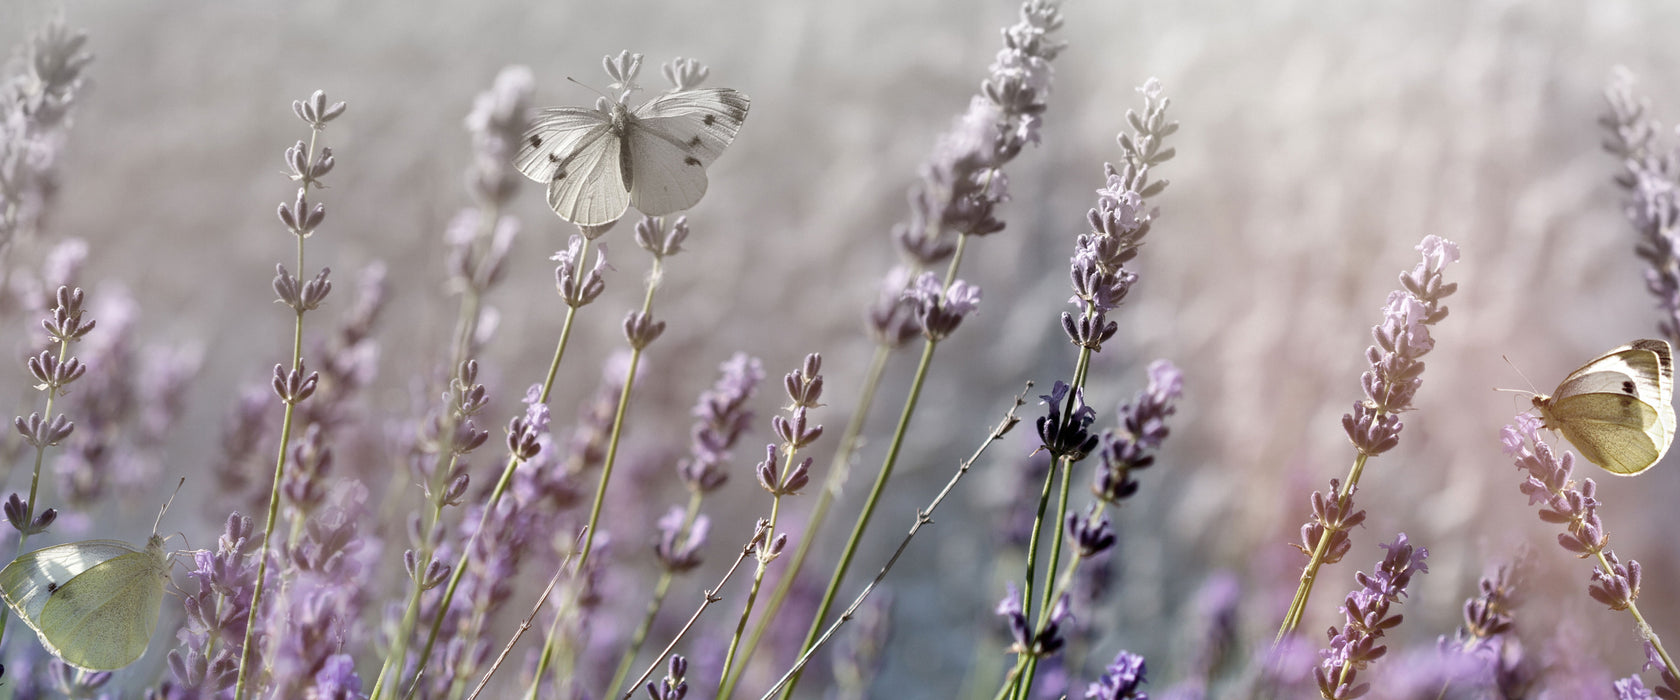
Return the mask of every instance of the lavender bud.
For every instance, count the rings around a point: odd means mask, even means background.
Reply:
[[[446,505],[458,507],[462,504],[470,483],[470,476],[465,473],[460,473],[453,478],[443,492],[441,502]]]
[[[304,100],[294,101],[292,105],[295,113],[299,118],[309,124],[313,130],[321,130],[329,122],[335,119],[345,111],[346,103],[342,102],[328,103],[323,90],[317,90]]]
[[[663,321],[655,320],[651,314],[637,311],[628,314],[623,325],[625,336],[632,348],[639,350],[644,349],[661,335],[666,325]]]
[[[1107,550],[1115,543],[1116,538],[1111,528],[1109,519],[1104,515],[1099,514],[1097,504],[1091,504],[1083,517],[1075,512],[1068,515],[1066,521],[1066,528],[1081,558],[1087,558]]]
[[[288,370],[278,363],[275,367],[274,374],[271,384],[276,393],[283,402],[289,404],[295,404],[304,400],[313,394],[319,380],[318,373],[311,372],[305,375],[306,368],[300,359],[297,369]]]
[[[328,278],[331,268],[324,268],[312,280],[304,284],[298,296],[298,307],[293,307],[301,311],[317,309],[321,303],[331,291],[331,284]]]

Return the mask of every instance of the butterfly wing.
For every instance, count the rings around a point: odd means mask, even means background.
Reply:
[[[1672,352],[1669,343],[1663,340],[1641,339],[1630,344],[1630,348],[1650,351],[1656,355],[1658,363],[1657,382],[1654,406],[1657,410],[1666,435],[1662,446],[1665,453],[1676,429],[1676,418],[1672,400],[1674,385]]]
[[[611,114],[599,110],[563,108],[544,110],[527,131],[515,160],[516,167],[529,178],[549,184],[547,199],[552,209],[563,219],[582,225],[599,225],[609,223],[621,217],[630,204],[625,165],[622,161],[623,137],[614,130]]]
[[[1634,475],[1647,469],[1663,457],[1672,441],[1675,419],[1672,404],[1672,358],[1666,341],[1644,340],[1613,350],[1570,374],[1551,397],[1537,400],[1547,427],[1556,429],[1577,448],[1586,459],[1616,474]]]
[[[148,646],[160,615],[167,566],[150,552],[131,552],[96,565],[59,588],[47,599],[40,616],[40,634],[53,653],[72,665],[93,670],[111,670],[126,666],[138,659]]]
[[[631,204],[644,214],[659,216],[687,209],[699,202],[707,188],[706,168],[732,143],[749,109],[749,98],[727,87],[668,93],[655,98],[639,107],[628,121],[626,139],[629,155],[630,188]]]
[[[125,542],[114,540],[91,540],[47,547],[23,554],[0,571],[0,597],[31,627],[42,637],[39,621],[43,609],[54,592],[81,574],[99,564],[138,551]]]

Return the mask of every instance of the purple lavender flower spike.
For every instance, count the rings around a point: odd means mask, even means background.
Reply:
[[[1649,265],[1644,274],[1647,288],[1663,314],[1657,326],[1671,343],[1680,343],[1680,257],[1673,232],[1680,223],[1680,149],[1673,144],[1659,142],[1659,135],[1670,130],[1648,115],[1649,101],[1635,94],[1635,78],[1629,70],[1619,68],[1605,92],[1609,111],[1598,120],[1608,133],[1603,148],[1621,161],[1621,169],[1613,180],[1624,192],[1623,213],[1638,235],[1635,253]]]
[[[1093,495],[1106,502],[1117,504],[1135,494],[1139,485],[1133,478],[1133,472],[1149,467],[1154,461],[1153,451],[1158,450],[1168,435],[1166,419],[1176,412],[1176,402],[1182,396],[1183,386],[1182,373],[1169,361],[1157,360],[1148,368],[1149,384],[1130,403],[1120,406],[1117,412],[1119,427],[1102,433],[1096,453],[1101,463],[1095,471],[1091,488]]]
[[[1321,662],[1313,672],[1319,691],[1326,700],[1348,700],[1365,696],[1370,690],[1370,684],[1357,683],[1357,674],[1387,653],[1387,647],[1379,643],[1387,631],[1399,625],[1404,617],[1389,610],[1402,602],[1414,574],[1427,573],[1427,550],[1410,544],[1405,534],[1401,532],[1392,544],[1380,545],[1387,552],[1372,574],[1356,573],[1356,579],[1361,586],[1347,596],[1342,607],[1345,622],[1341,628],[1330,627],[1328,647],[1320,652]]]
[[[678,475],[689,489],[702,493],[718,489],[727,479],[728,475],[724,468],[731,456],[730,452],[750,423],[754,413],[744,404],[756,391],[757,385],[765,377],[761,361],[742,353],[738,353],[720,365],[720,377],[708,391],[702,393],[691,413],[697,420],[691,430],[690,454],[677,464]]]

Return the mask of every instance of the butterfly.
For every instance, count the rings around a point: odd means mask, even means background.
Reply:
[[[156,525],[143,551],[119,540],[91,540],[55,545],[25,553],[0,570],[0,597],[37,635],[48,651],[74,666],[92,670],[114,670],[131,664],[145,653],[160,617],[165,583],[170,579],[170,559]]]
[[[584,227],[614,223],[632,206],[648,216],[659,216],[687,209],[699,202],[708,187],[705,169],[730,145],[746,116],[751,102],[745,94],[726,88],[676,90],[653,98],[631,111],[623,100],[601,97],[594,109],[556,108],[543,110],[526,131],[514,165],[528,178],[548,184],[547,202],[561,218]]]
[[[1550,396],[1538,395],[1531,400],[1540,413],[1543,426],[1557,431],[1579,450],[1582,457],[1617,475],[1636,475],[1650,468],[1665,455],[1674,437],[1676,419],[1673,407],[1673,363],[1670,345],[1664,340],[1642,339],[1610,351],[1569,374]]]

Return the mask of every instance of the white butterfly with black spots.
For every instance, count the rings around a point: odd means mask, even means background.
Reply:
[[[547,202],[562,219],[583,226],[600,226],[619,220],[632,205],[645,215],[660,216],[688,209],[698,203],[708,188],[705,169],[731,144],[751,105],[747,95],[724,87],[667,92],[630,111],[623,97],[616,101],[601,97],[594,109],[562,108],[544,109],[526,132],[514,164],[530,179],[548,184]]]

